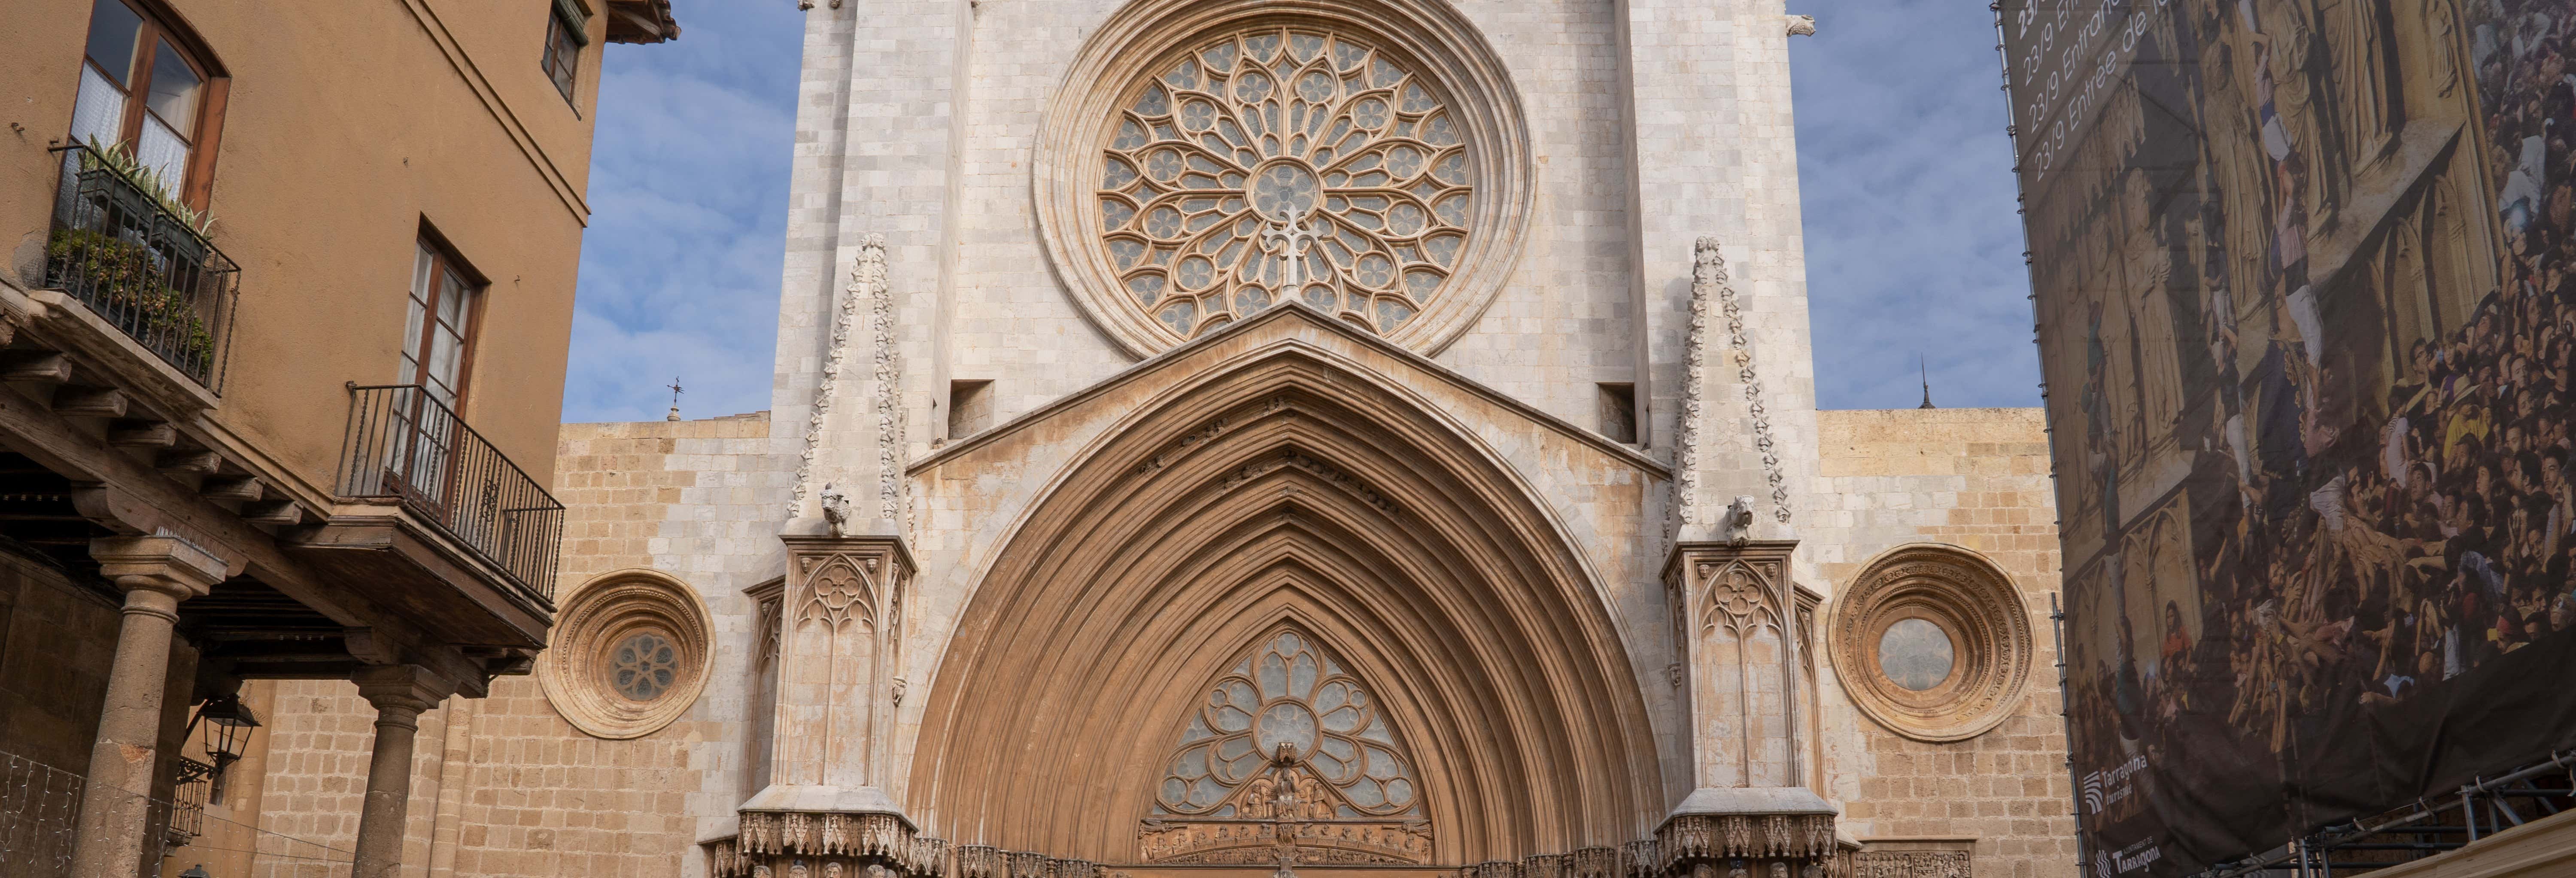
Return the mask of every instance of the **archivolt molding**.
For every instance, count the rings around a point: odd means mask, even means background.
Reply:
[[[1928,742],[1956,742],[1981,735],[2007,718],[2025,691],[2036,652],[2028,611],[2010,577],[1978,553],[1958,546],[1924,543],[1894,547],[1875,558],[1835,596],[1828,623],[1827,649],[1843,688],[1866,715],[1902,736]],[[1928,622],[1948,638],[1952,660],[1945,676],[1920,689],[1894,681],[1881,667],[1881,646],[1891,626],[1909,620]]]
[[[1434,354],[1475,323],[1508,277],[1526,238],[1535,190],[1536,168],[1519,94],[1500,57],[1464,15],[1438,0],[1349,0],[1345,2],[1280,4],[1269,0],[1135,0],[1112,14],[1081,48],[1040,125],[1033,164],[1035,205],[1050,258],[1070,284],[1072,297],[1115,342],[1134,356],[1149,356],[1189,339],[1195,330],[1160,322],[1129,290],[1116,255],[1109,250],[1099,198],[1108,160],[1104,149],[1125,105],[1180,52],[1233,30],[1268,24],[1354,36],[1432,86],[1456,128],[1454,146],[1473,158],[1463,173],[1469,206],[1448,224],[1468,231],[1453,259],[1425,270],[1449,276],[1424,300],[1391,291],[1377,297],[1395,309],[1417,304],[1421,309],[1385,334],[1406,348]],[[1284,159],[1263,159],[1264,169]],[[1192,320],[1200,330],[1215,325]]]
[[[1105,862],[1141,860],[1138,825],[1167,769],[1170,718],[1207,697],[1199,685],[1236,661],[1246,643],[1285,624],[1330,643],[1354,676],[1375,682],[1380,709],[1408,737],[1429,824],[1443,827],[1426,859],[1453,864],[1639,838],[1665,805],[1642,695],[1600,588],[1546,510],[1508,468],[1437,413],[1326,360],[1291,352],[1256,357],[1164,398],[1085,455],[1016,528],[963,612],[929,692],[905,807],[927,834]],[[1085,808],[1060,808],[1065,789],[1094,791]]]
[[[682,581],[656,570],[637,568],[602,573],[579,586],[565,603],[553,629],[553,645],[542,657],[537,674],[542,688],[559,715],[582,732],[599,738],[622,739],[649,735],[676,720],[692,706],[705,686],[711,652],[710,614],[695,592]],[[619,650],[638,645],[651,646],[648,655],[620,658]],[[617,680],[619,674],[667,679]]]

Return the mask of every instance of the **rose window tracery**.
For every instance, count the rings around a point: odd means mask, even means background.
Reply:
[[[1140,836],[1144,859],[1153,863],[1214,865],[1275,864],[1286,858],[1300,864],[1425,864],[1431,856],[1431,827],[1415,768],[1373,693],[1307,634],[1275,629],[1191,703],[1187,724],[1166,762]]]
[[[1410,63],[1361,38],[1292,26],[1260,25],[1197,42],[1156,66],[1115,111],[1101,165],[1097,202],[1099,230],[1117,280],[1138,307],[1176,335],[1190,337],[1292,299],[1383,333],[1395,333],[1446,291],[1473,234],[1475,160],[1440,85],[1416,73]]]
[[[1159,791],[1155,814],[1242,817],[1273,803],[1238,795],[1260,778],[1277,778],[1274,768],[1299,769],[1331,788],[1323,800],[1306,802],[1315,816],[1352,819],[1420,814],[1419,785],[1370,692],[1302,634],[1283,630],[1214,685],[1196,709]]]
[[[653,631],[631,635],[618,645],[610,662],[611,685],[617,692],[634,701],[649,702],[656,698],[676,681],[680,673],[677,650],[668,640]]]

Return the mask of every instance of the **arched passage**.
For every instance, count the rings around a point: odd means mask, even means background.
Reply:
[[[1138,829],[1193,705],[1253,641],[1285,624],[1313,634],[1375,691],[1417,764],[1436,863],[1458,864],[1624,842],[1650,831],[1663,803],[1645,705],[1610,613],[1576,550],[1514,473],[1440,416],[1341,363],[1286,345],[1165,396],[1089,453],[1040,499],[992,563],[960,619],[929,693],[906,808],[932,836],[1110,863],[1136,862]]]

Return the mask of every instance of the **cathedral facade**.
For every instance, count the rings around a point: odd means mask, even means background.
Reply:
[[[807,21],[772,409],[719,419],[564,426],[554,487],[569,511],[551,644],[532,671],[421,715],[403,874],[1231,878],[1298,872],[1508,878],[2061,875],[2076,862],[2049,609],[2059,570],[2045,433],[2037,410],[1816,410],[1787,67],[1791,40],[1814,26],[1773,0],[811,0]],[[266,717],[253,807],[262,830],[323,841],[353,832],[369,714],[346,682],[255,683]]]

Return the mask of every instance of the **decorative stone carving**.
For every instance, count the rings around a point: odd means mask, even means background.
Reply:
[[[1791,634],[1793,588],[1786,579],[1790,540],[1679,544],[1667,573],[1689,681],[1690,715],[1705,787],[1789,787],[1801,785],[1796,693],[1805,660]]]
[[[831,483],[826,483],[821,491],[819,508],[828,525],[830,534],[835,537],[844,536],[849,518],[849,509],[846,496]]]
[[[874,366],[878,464],[878,519],[897,523],[899,528],[909,517],[907,484],[901,464],[905,438],[905,423],[900,384],[901,353],[896,335],[894,294],[886,278],[883,235],[871,234],[865,239],[859,264],[860,286],[869,293],[874,327]]]
[[[2032,627],[2019,591],[1999,568],[1970,550],[1946,545],[1917,544],[1893,548],[1872,561],[1836,596],[1827,625],[1827,650],[1845,690],[1866,715],[1899,734],[1922,741],[1958,741],[1985,733],[2010,715],[2027,685],[2035,655]]]
[[[915,876],[944,870],[944,844],[921,838],[883,790],[890,757],[895,692],[901,663],[903,608],[914,564],[899,538],[887,536],[832,537],[791,535],[782,537],[788,548],[788,570],[779,598],[778,673],[768,785],[740,808],[739,850],[782,868],[781,857],[821,858],[817,864],[891,869]]]
[[[896,539],[881,537],[788,537],[789,567],[784,598],[773,786],[882,789],[891,734],[893,681],[901,664],[901,611],[911,570],[909,554]]]
[[[1418,73],[1409,59],[1348,33],[1266,22],[1220,35],[1177,53],[1114,114],[1097,197],[1104,244],[1127,292],[1164,327],[1185,338],[1291,299],[1389,334],[1439,295],[1476,232],[1470,217],[1472,153],[1438,83]]]
[[[1705,352],[1709,304],[1724,269],[1713,238],[1702,238],[1697,242],[1683,365],[1684,369],[1680,416],[1677,423],[1673,518],[1667,521],[1667,539],[1672,538],[1675,522],[1686,525],[1696,523],[1699,492],[1700,439],[1705,415]]]
[[[1265,636],[1196,702],[1139,836],[1145,861],[1169,864],[1422,864],[1432,853],[1429,825],[1410,757],[1381,712],[1375,695],[1308,634],[1281,628]]]
[[[1226,472],[1218,484],[1218,491],[1229,491],[1242,484],[1269,473],[1292,467],[1314,474],[1330,484],[1343,489],[1364,503],[1383,512],[1392,514],[1398,510],[1392,501],[1360,480],[1316,458],[1292,450],[1248,463]]]
[[[577,588],[564,604],[553,631],[553,645],[538,662],[541,687],[559,716],[588,735],[613,739],[638,738],[662,729],[685,713],[703,691],[711,648],[710,614],[691,587],[657,570],[633,569],[604,573]]]
[[[811,491],[815,460],[849,350],[861,302],[875,303],[886,297],[885,242],[883,234],[869,233],[862,237],[859,252],[852,270],[850,283],[843,289],[837,303],[827,356],[815,392],[813,405],[808,421],[789,513],[790,517],[805,515],[808,496]]]
[[[1712,289],[1726,321],[1730,347],[1733,351],[1753,428],[1754,450],[1760,455],[1766,480],[1770,486],[1775,518],[1784,525],[1793,519],[1789,493],[1777,451],[1776,439],[1769,419],[1737,296],[1729,283],[1729,276],[1715,237],[1702,237],[1696,241],[1694,271],[1694,320],[1698,321],[1703,288]]]
[[[1940,851],[1887,851],[1865,850],[1853,855],[1852,878],[1973,878],[1971,852],[1954,850]]]
[[[1835,854],[1834,814],[1754,814],[1682,815],[1669,820],[1657,834],[1656,845],[1666,872],[1693,860],[1752,859],[1818,860]]]
[[[1789,36],[1811,36],[1817,33],[1815,18],[1811,15],[1785,15],[1786,23],[1785,33]]]
[[[1496,293],[1526,232],[1535,171],[1519,101],[1504,67],[1471,25],[1443,6],[1367,1],[1302,9],[1288,21],[1260,0],[1151,0],[1124,6],[1085,44],[1041,131],[1036,162],[1037,204],[1050,253],[1093,319],[1134,355],[1145,356],[1268,307],[1297,300],[1425,352],[1435,352],[1469,326]]]

